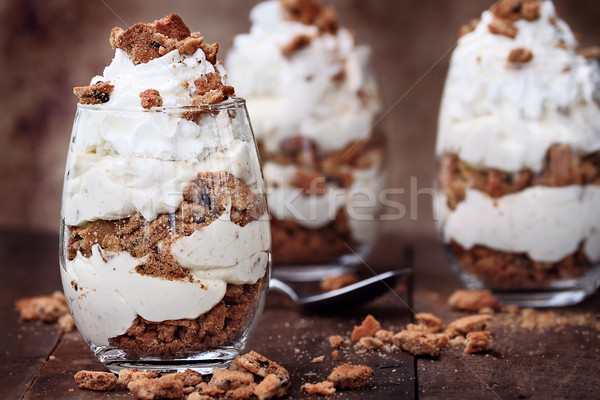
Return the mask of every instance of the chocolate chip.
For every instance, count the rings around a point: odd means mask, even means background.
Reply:
[[[522,8],[522,4],[521,3],[518,3],[514,4],[512,9],[514,13],[520,13]]]
[[[150,44],[150,46],[157,48],[157,49],[160,48],[161,45],[159,45],[161,44],[155,41],[152,41]]]
[[[93,92],[93,96],[94,98],[102,103],[105,103],[109,101],[109,95],[106,93],[95,90]]]

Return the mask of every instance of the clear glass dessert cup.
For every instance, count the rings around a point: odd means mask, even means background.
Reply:
[[[600,152],[583,153],[572,150],[568,144],[554,144],[547,151],[541,171],[522,170],[512,174],[491,168],[477,168],[460,159],[457,154],[444,154],[439,157],[437,179],[438,196],[434,203],[439,232],[452,266],[468,289],[491,289],[503,304],[537,307],[565,306],[577,303],[600,288],[600,197],[598,197],[600,180]]]
[[[147,110],[85,105],[78,105],[66,166],[60,232],[60,268],[64,291],[77,328],[98,359],[111,371],[134,367],[161,371],[179,371],[189,368],[205,373],[227,366],[243,349],[262,311],[270,274],[270,230],[264,184],[257,151],[244,100],[233,98],[219,104],[178,108],[154,108]]]
[[[355,272],[373,250],[378,238],[379,217],[381,212],[380,194],[385,187],[387,176],[387,166],[385,154],[385,139],[382,133],[376,133],[367,138],[355,141],[335,151],[321,152],[316,141],[300,135],[282,140],[276,151],[267,151],[259,141],[259,147],[268,190],[268,196],[272,221],[273,255],[273,272],[276,277],[290,281],[319,281],[325,277]]]

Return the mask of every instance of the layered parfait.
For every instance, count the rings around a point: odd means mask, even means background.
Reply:
[[[116,53],[112,63],[87,86],[73,89],[80,102],[67,161],[62,212],[62,279],[65,293],[78,329],[96,352],[117,348],[131,357],[178,358],[206,350],[242,346],[262,305],[268,284],[270,234],[263,182],[256,147],[242,100],[234,98],[234,88],[224,83],[225,72],[217,57],[218,43],[209,44],[197,33],[192,33],[179,16],[173,14],[152,23],[139,23],[125,30],[114,28],[109,40]]]
[[[452,56],[441,107],[436,152],[441,164],[439,178],[440,199],[439,228],[459,267],[487,286],[500,289],[532,289],[549,287],[598,269],[600,258],[600,70],[594,58],[600,55],[598,48],[579,49],[576,37],[568,26],[558,15],[552,1],[502,0],[461,30],[461,36]]]
[[[358,44],[354,33],[340,25],[333,7],[323,7],[317,0],[269,0],[255,5],[250,15],[252,26],[249,33],[237,35],[226,61],[229,77],[239,94],[246,99],[263,164],[272,221],[273,259],[276,264],[307,264],[337,262],[346,255],[367,254],[375,239],[375,220],[379,210],[377,197],[385,185],[384,160],[384,139],[382,133],[374,127],[380,107],[376,83],[369,69],[369,47]],[[366,201],[373,200],[370,206],[364,206]],[[354,207],[359,201],[363,207]]]

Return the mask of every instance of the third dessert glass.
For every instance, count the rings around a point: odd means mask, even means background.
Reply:
[[[112,371],[133,367],[166,371],[190,368],[203,372],[225,367],[242,350],[260,315],[268,285],[270,261],[270,234],[265,192],[256,146],[243,100],[233,97],[233,88],[224,84],[222,67],[216,62],[216,45],[208,45],[196,34],[190,32],[178,16],[172,15],[150,24],[137,24],[124,31],[115,28],[111,34],[111,43],[116,49],[115,57],[102,76],[93,78],[90,86],[74,88],[80,99],[67,160],[63,197],[61,233],[61,273],[65,294],[78,329],[98,358]]]
[[[572,305],[595,291],[600,285],[600,71],[597,62],[587,57],[599,51],[577,51],[577,41],[566,23],[558,18],[552,1],[522,1],[506,0],[498,3],[464,29],[452,57],[440,113],[437,149],[439,164],[439,227],[453,264],[469,288],[489,287],[506,303],[534,306]]]
[[[376,84],[368,66],[369,48],[357,44],[354,35],[347,29],[339,26],[334,9],[323,7],[317,0],[270,0],[257,5],[251,12],[252,27],[250,33],[237,36],[226,61],[230,81],[247,101],[263,164],[272,221],[274,274],[286,280],[319,280],[325,276],[349,271],[371,252],[376,239],[378,214],[380,209],[379,195],[386,183],[383,133],[373,129],[380,107]]]

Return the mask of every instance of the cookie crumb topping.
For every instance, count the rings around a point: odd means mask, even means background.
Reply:
[[[94,84],[86,86],[79,87],[75,87],[73,90],[74,94],[79,98],[79,104],[100,104],[108,102],[110,98],[109,95],[114,90],[114,86],[109,82],[98,82]]]
[[[144,109],[149,109],[153,107],[162,107],[163,101],[158,90],[152,89],[148,89],[140,92],[139,96],[141,100],[141,104]]]
[[[511,63],[517,63],[522,64],[530,62],[533,58],[533,54],[530,50],[523,48],[514,48],[516,49],[512,49],[508,56],[508,62]]]

